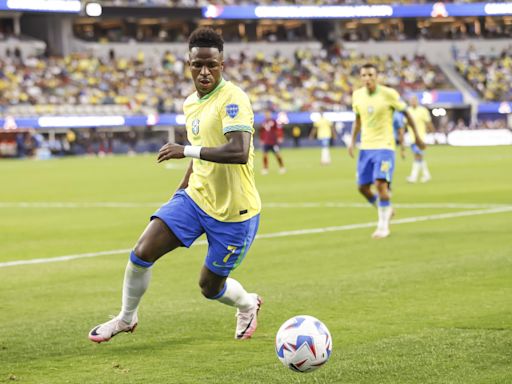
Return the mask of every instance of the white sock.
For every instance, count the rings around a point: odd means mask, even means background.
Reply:
[[[330,153],[329,148],[322,148],[321,153],[321,163],[324,164],[329,164],[331,161]]]
[[[430,178],[430,173],[428,168],[427,163],[424,159],[421,163],[421,167],[423,175],[423,177]]]
[[[412,167],[411,173],[409,177],[413,180],[417,180],[421,167],[421,163],[417,161],[414,161]]]
[[[391,205],[387,206],[383,206],[385,207],[379,206],[378,209],[378,229],[387,230],[389,230],[389,223],[391,218],[392,210],[392,209]]]
[[[152,273],[152,268],[144,268],[136,265],[129,261],[128,262],[125,272],[123,287],[122,302],[122,309],[119,315],[122,320],[128,324],[130,324],[137,310],[139,303],[149,284]]]
[[[237,307],[239,310],[244,311],[248,310],[256,304],[253,296],[247,293],[240,283],[233,279],[228,277],[226,281],[226,288],[224,293],[221,297],[216,300],[227,305]]]

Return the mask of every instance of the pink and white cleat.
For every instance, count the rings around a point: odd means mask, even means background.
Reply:
[[[113,337],[122,332],[128,332],[133,333],[138,323],[138,318],[137,314],[135,314],[130,324],[126,323],[117,316],[113,318],[109,321],[99,325],[92,329],[89,333],[88,338],[92,341],[98,343],[109,341]]]
[[[263,302],[262,298],[253,292],[251,295],[254,296],[256,304],[253,307],[246,311],[237,310],[236,316],[237,318],[237,324],[235,336],[235,339],[249,339],[254,333],[257,327],[257,316]]]

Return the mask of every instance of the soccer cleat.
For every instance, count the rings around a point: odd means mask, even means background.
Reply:
[[[420,181],[423,183],[425,183],[431,180],[431,176],[429,175],[426,175],[422,176]]]
[[[269,172],[267,168],[263,168],[261,171],[262,176],[263,175],[267,175]]]
[[[258,313],[263,302],[262,298],[253,292],[251,295],[255,297],[256,303],[253,307],[246,311],[237,310],[236,316],[237,318],[237,324],[235,336],[235,339],[249,339],[254,333],[257,327],[257,319]]]
[[[410,176],[406,178],[407,182],[412,183],[416,183],[416,179]]]
[[[138,323],[138,317],[136,313],[130,324],[126,323],[118,317],[114,317],[109,321],[99,325],[94,328],[90,331],[88,336],[91,341],[99,343],[109,341],[113,337],[118,334],[122,332],[128,332],[133,333]]]
[[[286,172],[286,168],[283,167],[279,169],[279,173],[281,174],[285,174]]]
[[[375,239],[380,239],[388,237],[390,235],[390,231],[389,229],[385,229],[377,228],[377,230],[372,234],[372,238]]]

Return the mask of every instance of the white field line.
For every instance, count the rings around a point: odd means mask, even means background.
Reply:
[[[391,221],[393,225],[422,222],[426,221],[439,220],[462,217],[482,215],[508,212],[512,212],[512,206],[506,207],[499,207],[488,209],[437,214],[399,219]],[[353,224],[338,226],[285,231],[257,235],[256,239],[265,239],[285,237],[322,233],[343,231],[373,227],[377,224],[374,222],[366,222],[368,223]],[[120,254],[129,253],[131,249],[116,250],[70,255],[55,257],[3,262],[0,262],[0,268],[23,265],[48,263],[66,261],[78,259]],[[208,243],[205,240],[194,243],[194,245],[203,245]]]
[[[166,202],[155,203],[157,202],[140,203],[128,202],[0,202],[0,208],[49,208],[53,209],[108,208],[157,208]],[[492,204],[470,203],[394,203],[393,207],[403,209],[478,209],[512,207],[512,204]],[[291,203],[270,202],[262,204],[264,208],[373,208],[370,204],[366,203],[322,202],[324,203],[313,202]]]

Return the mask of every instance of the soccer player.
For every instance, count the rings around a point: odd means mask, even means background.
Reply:
[[[330,152],[329,148],[331,140],[336,137],[336,134],[333,123],[324,116],[326,115],[322,112],[320,119],[314,122],[312,130],[310,134],[310,139],[317,138],[320,142],[322,148],[321,151],[321,165],[327,165],[331,163],[331,159]]]
[[[352,140],[348,148],[349,156],[354,157],[354,148],[357,136],[361,131],[361,142],[357,170],[358,185],[360,193],[373,205],[378,204],[378,222],[377,229],[371,236],[376,239],[384,238],[390,235],[389,223],[393,214],[390,198],[390,186],[394,169],[395,153],[395,140],[393,132],[393,111],[403,112],[414,132],[417,130],[412,118],[406,109],[406,105],[400,98],[398,93],[394,89],[377,84],[377,68],[372,64],[364,64],[360,70],[360,77],[365,86],[354,91],[352,96],[354,113],[356,117],[352,132]],[[420,137],[416,134],[416,144],[421,148],[425,147]],[[371,189],[373,184],[377,190],[377,196]]]
[[[394,132],[395,142],[400,148],[402,158],[405,159],[404,133],[406,124],[405,125],[405,120],[404,116],[402,112],[394,111],[393,116],[393,128]]]
[[[280,168],[279,172],[283,175],[286,171],[282,157],[280,154],[280,145],[283,141],[283,130],[280,124],[272,117],[272,113],[269,111],[265,111],[265,119],[262,124],[260,130],[260,141],[263,147],[263,165],[262,174],[264,175],[268,174],[268,153],[269,151],[273,152],[278,162]]]
[[[419,104],[418,98],[416,96],[412,96],[410,100],[410,106],[408,110],[414,121],[420,138],[424,142],[427,132],[433,132],[434,130],[430,113],[427,108]],[[424,158],[424,151],[415,144],[411,144],[411,149],[414,154],[414,158],[411,173],[407,178],[408,182],[413,183],[417,182],[418,177],[421,171],[422,175],[420,181],[424,183],[431,180],[431,175],[428,168],[426,160]],[[414,131],[408,126],[409,135],[413,138],[415,137]]]
[[[257,325],[257,316],[262,300],[257,294],[247,292],[241,284],[228,276],[244,259],[255,237],[258,228],[261,203],[254,181],[253,113],[248,96],[239,88],[222,77],[224,63],[222,37],[212,29],[200,28],[192,33],[189,39],[189,55],[188,62],[196,91],[186,99],[184,106],[187,134],[190,145],[184,146],[168,142],[159,151],[157,161],[161,162],[172,159],[192,158],[182,181],[172,198],[155,212],[131,253],[125,272],[121,311],[114,319],[93,328],[89,334],[89,339],[95,342],[107,341],[120,332],[133,332],[138,322],[137,310],[141,299],[149,284],[154,263],[163,255],[181,246],[190,247],[199,236],[206,233],[209,247],[200,273],[199,284],[202,294],[207,298],[237,308],[236,339],[246,339],[252,337]]]

